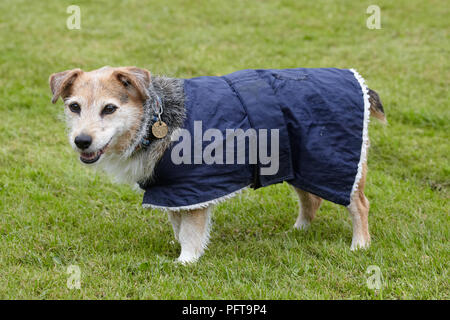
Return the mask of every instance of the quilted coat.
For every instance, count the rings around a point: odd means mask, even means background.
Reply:
[[[192,155],[190,163],[173,163],[173,150],[182,141],[174,141],[156,166],[152,179],[140,185],[145,190],[143,206],[171,210],[183,210],[201,208],[228,198],[248,186],[256,188],[284,182],[341,205],[348,205],[361,175],[361,167],[365,157],[369,111],[368,93],[362,77],[354,70],[327,68],[297,68],[278,70],[244,70],[223,76],[206,76],[184,80],[186,118],[183,129],[190,134],[192,141],[190,150],[184,149],[185,155]],[[269,154],[271,150],[278,150],[278,164],[276,172],[263,175],[263,168],[270,166],[261,160],[259,153],[255,162],[250,159],[249,140],[245,145],[245,163],[237,161],[217,163],[206,163],[201,154],[213,139],[194,144],[195,137],[200,137],[209,129],[216,129],[215,144],[221,146],[215,152],[223,151],[225,160],[227,152],[232,152],[236,161],[238,143],[230,148],[225,145],[233,138],[227,137],[227,129],[255,130],[257,139],[266,141]],[[269,134],[262,136],[264,130]],[[200,124],[202,132],[198,132]]]

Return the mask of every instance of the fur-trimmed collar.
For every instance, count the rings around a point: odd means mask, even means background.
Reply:
[[[186,115],[184,104],[184,80],[182,79],[163,77],[155,77],[148,88],[148,95],[150,98],[145,101],[143,105],[144,111],[140,126],[137,133],[126,150],[121,155],[113,154],[105,155],[103,160],[99,165],[103,170],[112,175],[117,182],[125,182],[133,185],[138,182],[151,179],[155,165],[160,159],[171,143],[171,137],[174,132],[183,125]],[[160,118],[168,125],[168,133],[164,138],[158,139],[152,139],[150,145],[146,148],[138,148],[143,138],[150,136],[151,125],[154,112],[152,107],[158,96],[164,107],[164,111]]]

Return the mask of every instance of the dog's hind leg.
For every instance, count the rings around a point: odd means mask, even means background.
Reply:
[[[178,262],[185,263],[189,263],[194,262],[199,259],[208,245],[209,239],[212,205],[207,208],[188,211],[180,213],[180,219],[178,235],[178,240],[181,245],[181,253],[177,260]]]
[[[350,204],[348,207],[349,212],[352,218],[353,228],[353,239],[352,237],[351,251],[356,250],[359,248],[367,248],[370,244],[370,237],[368,225],[369,202],[364,193],[365,179],[366,181],[367,166],[364,162],[363,167],[361,180],[359,182],[357,191],[354,194]]]
[[[299,214],[294,227],[299,230],[305,230],[309,227],[311,222],[314,218],[316,213],[320,206],[323,199],[319,197],[310,193],[294,187],[295,190],[299,196],[300,204]]]

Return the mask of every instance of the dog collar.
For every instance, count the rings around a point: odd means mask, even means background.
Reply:
[[[161,116],[163,112],[163,104],[159,96],[155,93],[155,101],[151,106],[152,111],[150,119],[146,125],[146,131],[145,129],[146,134],[142,137],[139,143],[135,148],[134,153],[142,149],[147,149],[151,144],[154,140],[161,139],[154,135],[152,131],[152,127],[157,123],[165,123],[161,121]]]

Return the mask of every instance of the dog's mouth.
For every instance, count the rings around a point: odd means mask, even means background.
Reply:
[[[80,155],[80,159],[83,163],[88,164],[92,164],[98,161],[102,155],[105,151],[109,144],[109,141],[104,147],[94,152],[81,152]]]

